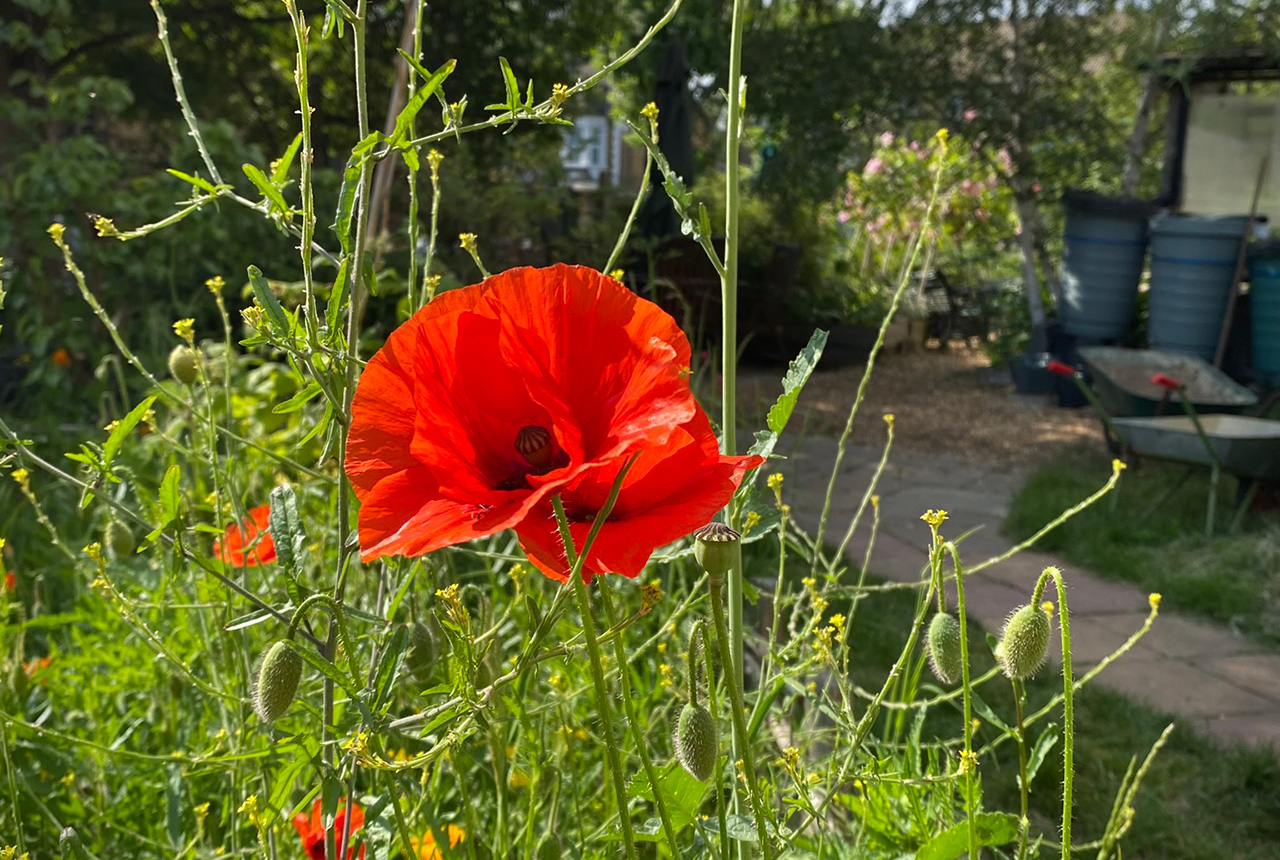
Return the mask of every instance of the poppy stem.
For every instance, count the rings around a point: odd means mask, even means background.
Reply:
[[[748,737],[744,715],[745,711],[740,674],[727,670],[730,665],[729,635],[725,619],[725,613],[722,596],[722,586],[718,577],[709,576],[711,599],[711,610],[723,673],[726,679],[730,697],[730,709],[735,740],[741,738],[744,745],[740,748],[735,744],[735,766],[740,768],[747,784],[747,800],[755,819],[761,854],[768,860],[772,855],[766,824],[764,811],[760,802],[754,762],[747,741]],[[740,560],[736,569],[740,570]]]
[[[596,538],[615,504],[623,482],[636,458],[632,457],[621,469],[613,484],[609,497],[599,511],[587,535],[580,553],[575,548],[568,518],[559,495],[552,496],[552,504],[570,568],[569,575],[579,607],[583,628],[583,636],[588,652],[601,730],[605,740],[607,764],[614,790],[619,820],[628,860],[637,860],[637,851],[631,823],[619,749],[610,710],[609,696],[589,597],[583,578],[583,568]],[[620,672],[626,667],[619,665]]]
[[[725,160],[725,240],[722,279],[722,451],[730,456],[736,454],[736,401],[737,317],[740,175],[740,149],[744,97],[741,70],[745,12],[744,0],[734,0],[731,21],[731,36],[727,95],[728,107]],[[727,646],[723,670],[730,680],[730,689],[738,692],[734,707],[740,710],[744,678],[743,573],[740,559],[728,573],[729,643],[724,642],[724,632],[717,627],[718,638]],[[734,719],[732,745],[735,760],[749,760],[747,735],[741,719]],[[715,588],[712,593],[717,619],[721,610]],[[727,512],[728,525],[736,528],[733,515]],[[762,849],[767,853],[762,831]]]

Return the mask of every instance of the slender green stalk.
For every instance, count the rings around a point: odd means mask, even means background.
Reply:
[[[721,281],[722,319],[721,343],[722,355],[722,450],[729,455],[737,454],[736,429],[737,314],[740,175],[739,152],[742,128],[743,100],[741,65],[746,5],[744,0],[734,0],[732,10],[730,53],[728,76],[728,109],[725,152],[725,192],[726,198],[724,268]],[[744,676],[743,572],[740,553],[737,562],[728,573],[728,636],[717,627],[717,637],[726,647],[724,668],[731,692],[735,695],[732,740],[733,758],[750,764],[749,742],[742,717]],[[718,584],[712,583],[713,614],[719,625],[721,609]],[[767,837],[761,815],[756,814],[762,849],[768,857]],[[754,797],[757,791],[753,776],[748,792]],[[735,781],[734,794],[736,806],[737,786]],[[730,527],[738,525],[730,520]]]
[[[835,487],[856,416],[862,403],[878,356],[883,345],[886,334],[911,279],[907,277],[899,279],[888,310],[883,318],[847,418],[845,426],[838,441],[836,454],[827,487],[818,527],[814,537],[815,546],[821,546],[825,534],[834,496]],[[936,208],[944,171],[944,162],[939,154],[929,201],[922,223],[927,227],[931,221]],[[909,256],[911,263],[909,268],[914,269],[922,243],[916,242]],[[816,576],[820,554],[814,553],[810,574]],[[945,144],[940,142],[941,153],[945,154]],[[939,137],[946,138],[940,131]]]
[[[298,93],[302,140],[299,156],[299,190],[302,208],[302,222],[299,246],[304,282],[305,319],[309,343],[318,343],[318,325],[311,257],[316,222],[312,173],[314,155],[311,130],[311,107],[309,103],[308,42],[308,30],[304,14],[295,6],[295,0],[286,0],[297,47],[295,70],[295,85]]]
[[[167,19],[160,6],[158,0],[151,0],[151,6],[157,19],[158,37],[162,45],[171,74],[175,95],[190,133],[196,144],[200,155],[215,184],[224,184],[221,176],[202,139],[195,116],[187,99],[180,72],[168,38]]]
[[[1074,773],[1074,679],[1072,665],[1069,613],[1067,604],[1065,583],[1060,571],[1054,567],[1049,567],[1041,574],[1034,591],[1031,605],[1039,607],[1045,586],[1050,578],[1055,582],[1058,593],[1061,635],[1063,690],[1063,740],[1064,746],[1063,773],[1062,856],[1069,857],[1071,852]],[[1158,599],[1153,599],[1151,615],[1155,614]]]
[[[966,605],[964,590],[964,573],[955,543],[948,542],[940,548],[950,554],[954,569],[957,592],[957,615],[959,621],[963,699],[964,743],[961,762],[961,770],[966,780],[966,817],[969,823],[968,834],[968,848],[970,860],[978,860],[978,838],[976,822],[977,808],[977,777],[978,759],[973,750],[972,686],[971,680]],[[934,531],[936,543],[936,526]]]
[[[10,807],[16,835],[16,847],[20,855],[25,852],[25,836],[19,808],[16,779],[12,760],[10,754],[9,745],[4,720],[0,720],[0,752],[3,756],[3,761],[5,768],[7,786],[10,799]]]
[[[419,306],[417,293],[418,253],[417,243],[419,234],[418,167],[410,162],[407,172],[407,183],[409,191],[409,200],[407,220],[407,239],[409,258],[407,282],[408,306],[411,315]],[[414,60],[421,61],[422,55],[422,14],[426,0],[417,0],[413,5],[406,4],[407,14],[412,14],[413,40],[412,49]],[[409,69],[407,73],[407,95],[406,104],[412,103],[417,90],[417,78],[414,69]],[[410,138],[415,136],[416,117],[409,124],[407,133]],[[396,61],[403,62],[403,58]]]
[[[1020,816],[1020,833],[1018,857],[1025,858],[1029,839],[1029,819],[1028,815],[1029,795],[1026,732],[1024,722],[1024,710],[1025,690],[1023,684],[1018,679],[1010,679],[1013,690],[1015,705],[1018,754],[1019,758]]]
[[[681,857],[681,852],[672,821],[662,792],[659,787],[658,774],[649,752],[649,745],[644,735],[640,716],[631,695],[627,655],[620,637],[613,637],[614,656],[618,668],[619,684],[629,728],[644,770],[652,790],[666,840],[674,858]],[[605,609],[607,620],[611,627],[618,623],[607,584],[602,578],[599,582],[599,594]],[[696,671],[691,671],[691,685],[696,702]]]
[[[637,860],[637,852],[630,817],[621,761],[611,713],[608,688],[606,684],[601,656],[588,594],[581,573],[586,553],[585,548],[582,556],[569,558],[572,568],[570,574],[582,621],[584,640],[587,648],[602,733],[605,743],[607,764],[613,788],[624,845],[629,860]],[[557,494],[552,501],[567,555],[574,553],[572,535],[562,502]],[[614,499],[621,483],[620,479],[615,484]],[[659,790],[654,783],[655,793]]]
[[[732,669],[730,641],[730,634],[726,624],[722,587],[718,577],[709,576],[712,615],[723,672],[730,695],[730,708],[734,737],[743,739],[743,746],[741,752],[734,746],[735,764],[741,766],[747,782],[747,798],[755,819],[757,834],[762,855],[767,860],[773,855],[755,771],[754,761],[747,743],[748,735],[744,716],[746,712],[741,688],[742,680],[740,675]],[[741,568],[740,557],[737,568]]]
[[[646,162],[638,192],[635,198],[631,209],[611,253],[602,270],[606,274],[610,274],[613,270],[622,253],[649,187],[653,158],[652,154],[646,147]],[[656,122],[651,122],[651,131],[656,137]]]
[[[727,809],[723,789],[723,767],[718,757],[713,774],[720,844],[720,856],[726,859],[730,857],[730,846],[727,825]],[[707,681],[708,708],[713,715],[719,714],[717,687],[715,680],[714,659],[710,648],[706,646],[708,638],[705,620],[700,620],[696,623],[703,646],[702,651],[705,664],[705,673]]]
[[[355,235],[349,275],[352,280],[347,292],[345,336],[345,372],[342,415],[349,416],[353,397],[359,344],[356,329],[360,295],[360,263],[364,258],[368,196],[373,164],[366,160],[361,166],[360,185],[355,215]],[[362,140],[368,136],[368,109],[365,58],[367,26],[367,0],[359,0],[352,26],[357,125],[358,138]],[[339,477],[337,507],[337,555],[333,601],[338,604],[343,602],[349,566],[356,545],[350,540],[350,484],[344,473]],[[323,760],[331,769],[335,765],[334,722],[334,682],[326,676],[323,695]],[[337,462],[345,462],[350,422],[338,422]],[[329,626],[325,655],[332,661],[340,632],[340,619],[336,616]],[[339,835],[343,853],[349,844],[353,815],[344,818],[344,832]],[[332,860],[336,857],[333,831],[326,832],[326,859]]]

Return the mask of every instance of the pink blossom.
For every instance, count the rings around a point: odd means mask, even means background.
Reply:
[[[1002,148],[997,154],[996,159],[998,164],[1003,171],[1007,173],[1012,171],[1013,165],[1011,157],[1007,149]]]
[[[1034,194],[1040,194],[1042,190],[1042,186],[1039,182],[1035,182],[1032,186],[1032,190]]]
[[[988,220],[991,216],[991,214],[988,210],[979,208],[981,209],[976,210],[974,214],[980,220],[984,221]]]
[[[983,188],[978,183],[970,179],[965,179],[960,185],[961,192],[973,197],[977,197],[981,195]]]
[[[919,141],[913,140],[909,145],[910,150],[914,153],[919,154],[923,151],[923,146]]]
[[[885,166],[883,161],[879,157],[874,157],[868,161],[863,172],[867,176],[880,174]]]
[[[879,138],[879,142],[882,147],[887,147],[892,146],[895,140],[895,135],[891,132],[885,131]]]
[[[850,219],[851,215],[849,211],[844,210],[840,210],[837,214],[837,219],[839,223],[843,224],[847,223]]]
[[[971,108],[964,111],[963,118],[965,122],[971,122],[979,116],[977,109]]]

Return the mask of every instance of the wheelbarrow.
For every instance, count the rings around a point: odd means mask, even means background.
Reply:
[[[1047,366],[1052,373],[1071,377],[1098,413],[1109,436],[1118,440],[1122,454],[1137,455],[1188,464],[1188,470],[1167,492],[1150,505],[1144,516],[1149,516],[1188,480],[1197,468],[1208,467],[1210,472],[1205,528],[1206,536],[1212,536],[1215,519],[1218,486],[1222,472],[1234,475],[1239,483],[1238,506],[1231,523],[1232,530],[1238,527],[1256,492],[1259,481],[1280,479],[1280,421],[1233,414],[1213,414],[1201,416],[1192,401],[1183,382],[1165,373],[1155,372],[1147,379],[1150,385],[1177,396],[1186,414],[1165,416],[1113,417],[1087,384],[1081,371],[1057,360]]]
[[[1161,415],[1167,411],[1173,391],[1150,380],[1158,373],[1183,382],[1183,395],[1200,414],[1221,413],[1238,414],[1258,406],[1258,396],[1209,363],[1197,357],[1151,349],[1131,349],[1101,346],[1078,347],[1078,353],[1091,372],[1095,393],[1108,414],[1116,417]]]

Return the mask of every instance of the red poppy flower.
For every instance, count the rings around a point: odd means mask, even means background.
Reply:
[[[729,456],[719,454],[717,439],[706,416],[699,410],[692,419],[678,428],[666,445],[643,449],[625,477],[614,508],[595,539],[583,568],[584,578],[608,572],[634,577],[642,570],[654,550],[705,525],[729,501],[746,471],[765,462],[757,455]],[[625,458],[588,472],[560,491],[575,547],[581,548],[599,509],[605,504]],[[550,502],[541,504],[515,527],[528,559],[550,577],[563,582],[570,569]]]
[[[325,848],[326,832],[323,821],[321,800],[317,799],[314,804],[310,818],[300,813],[293,819],[293,823],[301,838],[309,860],[325,860]],[[345,798],[340,800],[333,824],[335,843],[341,840],[346,824]],[[364,821],[364,812],[358,804],[352,804],[351,832],[353,835],[362,828]],[[339,852],[340,856],[339,860],[346,860],[350,857],[358,857],[363,860],[365,856],[365,846],[361,846],[358,852],[352,854],[349,844]]]
[[[394,554],[413,556],[516,526],[538,503],[588,471],[642,448],[665,445],[699,410],[686,382],[691,349],[684,335],[666,312],[592,269],[561,264],[546,269],[516,268],[475,285],[441,294],[395,331],[366,367],[355,394],[345,467],[360,502],[359,528],[363,560]]]
[[[237,567],[246,566],[251,567],[272,562],[277,558],[272,536],[267,532],[269,525],[270,504],[263,504],[248,511],[250,519],[242,523],[228,526],[223,537],[215,541],[214,552],[223,562]],[[246,552],[249,546],[254,547]]]
[[[14,573],[10,572],[5,574],[4,581],[4,586],[6,590],[11,592],[16,591],[16,579]]]

